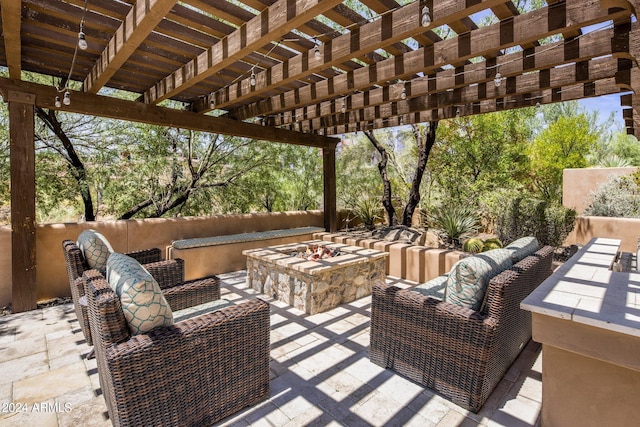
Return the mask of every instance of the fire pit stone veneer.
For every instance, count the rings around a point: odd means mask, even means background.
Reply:
[[[315,314],[334,308],[340,304],[350,302],[371,294],[373,283],[384,283],[387,252],[315,240],[242,251],[247,257],[247,281],[253,289],[292,306],[308,314]],[[316,246],[325,246],[332,250],[339,249],[339,255],[312,261],[294,256]]]

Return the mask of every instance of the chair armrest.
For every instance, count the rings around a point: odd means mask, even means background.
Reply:
[[[266,302],[256,299],[183,321],[171,326],[157,329],[146,335],[135,336],[126,342],[109,347],[104,354],[109,373],[107,389],[113,390],[113,409],[123,425],[134,424],[135,419],[145,425],[178,424],[186,425],[209,424],[217,417],[221,418],[268,396],[269,392],[269,307]],[[177,413],[169,412],[167,408],[178,408]]]
[[[173,311],[180,310],[198,305],[215,300],[220,299],[220,280],[215,275],[203,278],[189,281],[167,288],[162,289],[165,298]]]
[[[145,264],[143,266],[154,278],[158,283],[161,289],[169,288],[184,282],[184,261],[181,259],[173,259],[171,260],[167,260]]]
[[[158,248],[153,248],[149,249],[145,249],[126,253],[126,255],[131,257],[135,259],[140,263],[145,264],[157,262],[162,260],[162,251]]]

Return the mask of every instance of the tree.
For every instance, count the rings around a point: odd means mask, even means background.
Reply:
[[[380,159],[378,163],[378,170],[383,183],[383,189],[382,204],[387,214],[388,225],[391,226],[397,225],[398,221],[396,212],[392,202],[392,187],[387,168],[389,160],[389,155],[385,147],[374,135],[373,131],[367,130],[364,133],[380,155]]]
[[[424,135],[419,126],[414,124],[412,128],[418,151],[418,159],[414,175],[408,200],[403,213],[402,225],[411,226],[414,212],[419,204],[421,197],[420,192],[420,188],[430,152],[436,140],[436,132],[438,125],[438,121],[433,121],[429,123],[428,131]]]
[[[531,163],[532,181],[536,188],[544,199],[560,203],[562,199],[562,176],[564,168],[580,168],[588,166],[587,155],[595,148],[597,141],[597,136],[593,131],[589,118],[582,114],[567,116],[559,116],[555,122],[549,124],[533,141],[528,151]]]
[[[438,133],[438,140],[431,155],[432,159],[428,167],[428,173],[432,175],[438,185],[438,191],[436,195],[440,197],[440,204],[458,204],[475,206],[483,195],[502,187],[514,187],[528,175],[528,160],[525,149],[532,132],[532,121],[535,115],[535,109],[520,109],[458,118],[441,123]],[[427,200],[432,204],[437,204],[437,200]]]

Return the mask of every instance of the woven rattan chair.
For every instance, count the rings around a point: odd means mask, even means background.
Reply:
[[[87,292],[89,317],[94,341],[100,383],[107,405],[109,416],[114,426],[208,426],[246,407],[268,398],[269,394],[269,342],[270,324],[268,303],[258,299],[252,300],[178,322],[171,326],[159,327],[146,334],[131,336],[118,298],[101,274],[94,269],[84,273]]]
[[[162,261],[161,250],[156,248],[131,252],[126,254],[141,263],[152,275],[159,284],[168,303],[173,310],[179,310],[215,300],[220,298],[219,279],[214,276],[184,282],[184,262],[180,259]],[[70,240],[64,240],[62,244],[75,312],[88,345],[93,345],[87,312],[86,302],[84,298],[85,292],[82,276],[89,267],[76,243]]]
[[[480,312],[458,306],[423,295],[410,289],[402,289],[386,284],[374,285],[372,299],[370,360],[383,367],[387,367],[449,398],[455,403],[477,413],[531,336],[531,313],[520,308],[520,302],[546,278],[551,274],[553,247],[547,246],[489,280],[486,308]]]

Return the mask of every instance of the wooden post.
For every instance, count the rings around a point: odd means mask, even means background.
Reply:
[[[35,94],[8,91],[8,100],[10,136],[10,169],[11,191],[12,287],[12,312],[21,312],[36,309],[37,303],[36,280],[36,247],[35,224],[35,158],[34,135],[34,116]]]
[[[324,196],[324,227],[329,232],[335,232],[337,229],[336,194],[336,171],[335,162],[336,148],[323,148]]]

